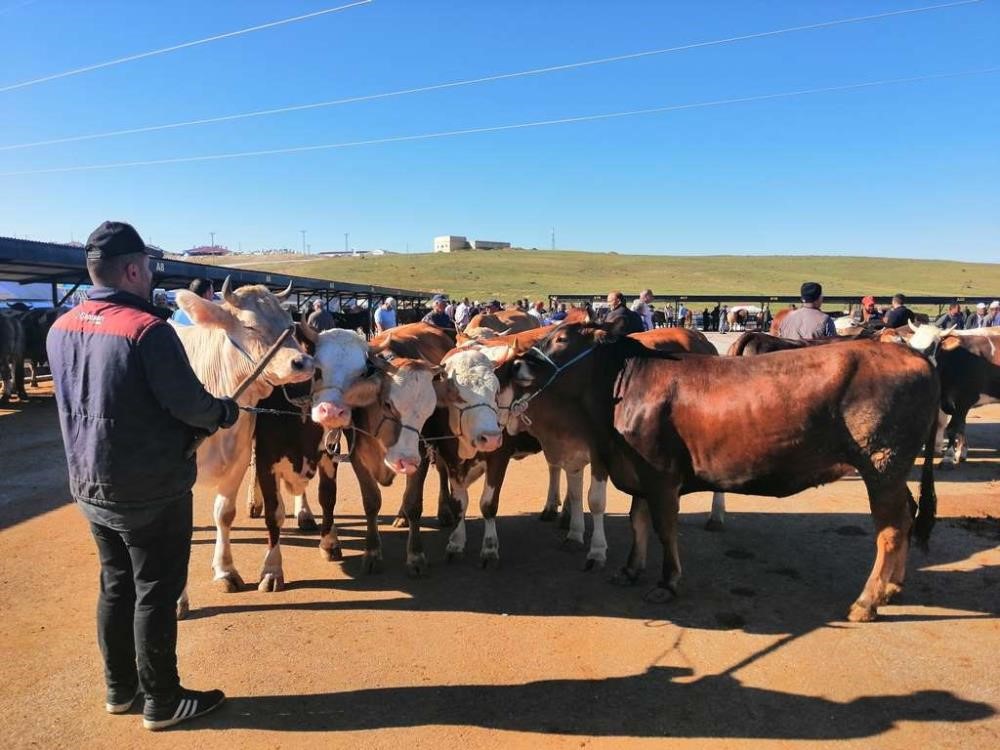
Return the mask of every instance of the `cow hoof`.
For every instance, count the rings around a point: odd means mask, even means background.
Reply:
[[[632,586],[639,582],[640,575],[640,571],[633,571],[626,567],[623,567],[615,574],[608,579],[610,583],[621,586]]]
[[[558,517],[558,509],[548,507],[543,510],[539,516],[539,520],[543,522],[550,522],[554,520]]]
[[[341,548],[339,545],[328,549],[321,548],[320,550],[323,557],[327,562],[339,562],[343,560],[343,553]]]
[[[570,527],[570,515],[568,512],[564,512],[559,515],[558,520],[558,528],[564,530],[568,530]]]
[[[446,552],[445,561],[449,564],[463,560],[465,556],[465,553],[463,549],[448,549]]]
[[[178,601],[176,607],[176,618],[178,621],[186,619],[190,611],[189,601]]]
[[[724,525],[722,521],[713,518],[709,518],[704,526],[705,530],[713,532],[720,532],[724,530]]]
[[[485,570],[489,569],[498,570],[500,566],[500,559],[498,554],[491,555],[482,555],[480,561],[481,569]]]
[[[875,620],[877,616],[877,609],[873,606],[867,607],[856,603],[852,605],[847,617],[848,621],[853,622],[871,622]]]
[[[300,514],[297,519],[298,529],[303,532],[314,532],[318,530],[318,525],[312,515],[304,515]]]
[[[676,590],[671,587],[658,586],[646,592],[643,596],[644,601],[649,603],[660,604],[667,603],[673,601],[677,596]]]
[[[879,604],[887,604],[897,599],[902,595],[903,589],[902,585],[889,582],[886,584]]]
[[[234,593],[240,591],[244,586],[244,582],[238,573],[234,570],[225,573],[216,577],[215,582],[217,588],[224,593]]]
[[[417,578],[427,575],[428,569],[427,557],[422,553],[413,555],[409,555],[406,564],[408,574],[412,577]]]
[[[409,523],[406,517],[402,516],[398,516],[394,518],[391,524],[393,528],[409,528]]]
[[[598,571],[603,570],[606,564],[606,557],[598,557],[588,557],[583,566],[583,571],[587,572],[596,570]]]
[[[381,573],[383,569],[382,560],[379,554],[366,552],[363,561],[363,572],[366,574],[372,574]]]
[[[571,552],[579,552],[583,550],[585,546],[581,538],[580,540],[567,536],[560,544],[561,549]]]
[[[263,593],[272,592],[279,592],[284,590],[284,580],[283,576],[279,574],[267,573],[261,579],[257,587],[258,591]]]
[[[250,503],[252,504],[248,504],[248,514],[250,518],[261,518],[263,514],[263,505],[257,505]]]

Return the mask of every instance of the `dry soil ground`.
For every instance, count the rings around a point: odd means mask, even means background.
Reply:
[[[180,625],[179,657],[184,683],[196,688],[222,687],[230,698],[218,713],[168,733],[152,735],[141,730],[138,712],[114,717],[104,714],[102,679],[93,631],[97,570],[92,540],[78,511],[66,502],[65,473],[53,402],[42,390],[35,402],[0,413],[0,598],[4,627],[0,667],[0,734],[6,747],[430,747],[577,747],[622,745],[739,747],[804,746],[997,748],[1000,744],[1000,681],[996,672],[1000,635],[1000,524],[1000,470],[1000,406],[973,412],[970,463],[952,474],[939,473],[940,518],[929,554],[912,553],[907,591],[899,604],[883,607],[878,623],[853,625],[841,619],[871,567],[873,540],[862,485],[852,478],[784,500],[731,496],[725,532],[704,531],[708,496],[690,496],[683,501],[682,550],[685,574],[683,597],[669,606],[644,603],[642,587],[622,589],[606,583],[606,572],[582,572],[583,553],[562,546],[559,529],[535,519],[544,497],[545,467],[537,456],[512,467],[500,509],[501,567],[483,571],[477,563],[482,521],[471,521],[468,557],[450,565],[444,562],[445,536],[432,527],[425,530],[432,575],[413,581],[404,574],[403,533],[383,525],[387,572],[365,577],[359,570],[363,525],[357,487],[350,469],[341,471],[339,521],[348,556],[342,564],[321,562],[316,535],[289,530],[284,543],[288,591],[220,594],[209,580],[213,533],[208,492],[198,491],[191,579],[192,616]],[[264,553],[263,525],[240,511],[234,535],[236,562],[247,581],[254,579]],[[627,498],[612,491],[608,523],[612,565],[621,562],[628,546]],[[386,491],[383,520],[388,522],[400,499],[399,486]]]

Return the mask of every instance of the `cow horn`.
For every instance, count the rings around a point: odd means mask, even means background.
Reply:
[[[223,283],[221,293],[224,301],[234,306],[237,306],[237,301],[234,295],[231,285],[231,278],[228,274]]]
[[[913,332],[917,332],[919,329],[919,327],[914,325],[913,321],[909,319],[908,324],[909,327]]]
[[[497,336],[504,336],[508,335],[513,331],[513,327],[509,327],[502,332],[498,332]]]
[[[284,300],[288,298],[291,293],[293,287],[293,283],[290,279],[285,290],[274,295],[280,300]]]
[[[957,324],[949,327],[943,332],[942,337],[943,338],[949,335],[958,327]]]

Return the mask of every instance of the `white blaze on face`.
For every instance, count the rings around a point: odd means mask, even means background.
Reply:
[[[419,440],[419,432],[436,408],[437,398],[433,383],[433,374],[428,368],[405,366],[388,375],[389,379],[388,399],[395,411],[402,426],[397,425],[398,437],[395,443],[386,449],[385,464],[396,473],[411,474],[415,472],[420,463]]]
[[[459,453],[462,458],[471,458],[478,450],[494,450],[499,447],[502,431],[496,408],[499,382],[494,372],[492,361],[480,351],[471,349],[454,353],[443,362],[446,376],[456,390],[459,399],[457,403],[448,405],[450,427],[459,439]]]
[[[328,429],[338,429],[350,424],[351,410],[344,402],[344,391],[353,383],[363,376],[367,367],[368,345],[364,337],[352,331],[337,329],[331,329],[318,334],[314,357],[320,372],[320,378],[313,386],[311,419]]]
[[[921,352],[932,352],[937,344],[945,334],[943,330],[937,326],[932,324],[924,324],[916,327],[909,341],[910,347]]]

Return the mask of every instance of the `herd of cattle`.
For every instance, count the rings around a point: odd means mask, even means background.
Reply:
[[[966,456],[965,420],[970,407],[1000,399],[1000,328],[961,332],[924,325],[873,333],[859,331],[824,342],[791,342],[763,333],[744,333],[723,357],[699,331],[668,327],[630,336],[592,319],[589,310],[575,308],[561,325],[542,327],[524,313],[506,312],[474,319],[463,336],[422,323],[405,324],[369,341],[356,331],[337,329],[317,333],[301,325],[238,401],[245,409],[234,428],[213,434],[198,450],[198,483],[215,491],[213,576],[227,592],[243,588],[229,542],[240,486],[251,462],[256,475],[249,513],[264,517],[269,541],[257,588],[276,592],[284,587],[280,534],[286,515],[283,497],[294,497],[299,527],[316,528],[305,490],[318,473],[320,552],[327,561],[343,559],[334,521],[338,467],[348,461],[358,477],[367,524],[363,568],[370,573],[383,565],[378,520],[384,487],[401,474],[406,484],[395,525],[408,527],[405,566],[417,576],[428,566],[421,535],[424,482],[432,463],[439,477],[437,516],[448,533],[446,556],[462,556],[466,546],[465,518],[471,484],[485,475],[479,506],[485,521],[480,558],[484,567],[500,560],[496,515],[509,461],[542,451],[549,465],[549,489],[542,520],[559,516],[561,474],[567,474],[563,515],[571,542],[584,545],[583,481],[589,466],[588,502],[593,526],[585,567],[603,568],[609,554],[604,522],[608,481],[631,496],[632,548],[615,581],[636,584],[645,568],[650,530],[663,545],[662,576],[646,598],[662,602],[676,596],[682,571],[676,528],[681,495],[712,490],[711,528],[723,526],[726,491],[781,498],[855,473],[866,485],[876,532],[876,556],[869,578],[847,617],[866,622],[903,587],[910,537],[926,546],[935,520],[934,457],[943,415],[948,415],[946,465],[956,464]],[[176,329],[197,375],[215,395],[228,395],[293,321],[280,295],[256,285],[233,290],[226,280],[219,305],[182,291],[176,301],[195,324]],[[910,471],[922,454],[919,506],[906,486]],[[179,618],[189,610],[186,592],[178,604]]]

